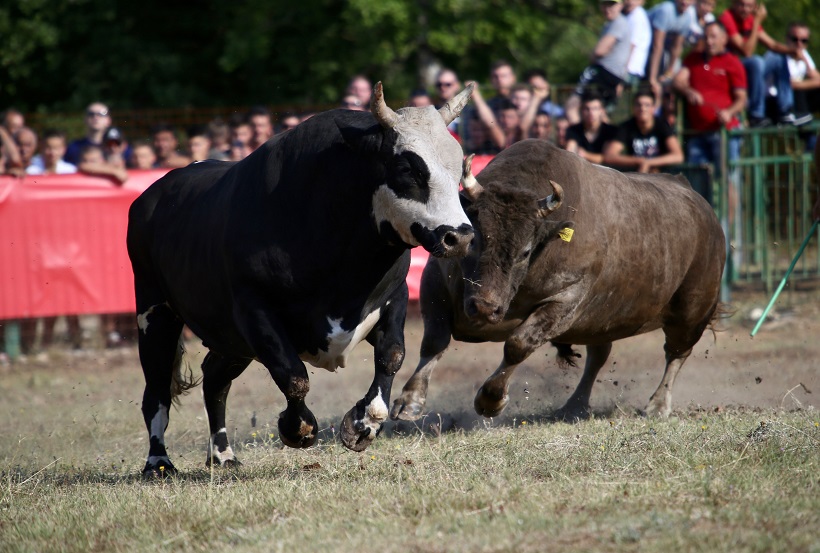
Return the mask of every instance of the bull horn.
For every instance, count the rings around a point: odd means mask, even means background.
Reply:
[[[563,188],[557,183],[551,180],[550,183],[553,188],[553,194],[550,195],[537,201],[538,208],[537,217],[545,217],[560,207],[562,203],[564,194]]]
[[[444,121],[445,125],[449,125],[458,116],[469,101],[476,83],[470,83],[464,90],[454,97],[438,110]]]
[[[393,128],[398,120],[398,114],[385,104],[382,84],[380,80],[375,85],[371,102],[371,111],[381,126],[387,129]]]
[[[483,187],[480,185],[471,171],[471,165],[475,154],[472,154],[463,160],[463,171],[461,183],[466,195],[472,200],[476,200],[483,190]]]

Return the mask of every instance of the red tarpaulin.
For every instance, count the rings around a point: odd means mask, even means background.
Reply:
[[[115,186],[110,180],[81,174],[44,176],[0,177],[0,319],[17,319],[58,315],[129,312],[134,310],[133,276],[125,245],[128,209],[133,200],[147,187],[164,174],[167,170],[129,171],[129,178],[123,186]],[[418,299],[420,276],[427,259],[427,252],[420,248],[414,248],[409,276],[410,299]],[[476,156],[472,170],[477,174],[491,158]]]

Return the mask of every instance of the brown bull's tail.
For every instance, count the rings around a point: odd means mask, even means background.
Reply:
[[[179,396],[187,394],[189,390],[198,385],[201,379],[194,377],[192,368],[189,359],[185,354],[184,341],[181,333],[179,340],[177,352],[174,360],[171,387],[171,394],[172,402],[178,406],[180,405]]]
[[[726,327],[723,326],[722,322],[731,317],[736,313],[737,309],[730,304],[722,302],[718,302],[708,324],[707,328],[712,331],[714,340],[716,337],[716,333],[725,331]]]
[[[577,364],[576,359],[581,357],[581,354],[575,351],[570,344],[553,343],[551,344],[557,349],[556,360],[559,366],[564,369],[573,368],[577,368]]]

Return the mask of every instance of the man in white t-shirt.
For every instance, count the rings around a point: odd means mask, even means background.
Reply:
[[[765,57],[776,56],[786,56],[794,98],[794,106],[795,124],[801,125],[810,122],[812,118],[807,97],[809,91],[820,89],[820,73],[817,69],[814,62],[807,49],[810,37],[810,30],[804,22],[791,22],[788,27],[786,35],[786,45],[791,46],[796,46],[796,53],[792,55],[778,54],[771,51],[766,52]],[[770,87],[770,93],[776,94],[776,87]]]
[[[625,0],[622,12],[627,18],[630,27],[632,50],[627,65],[629,84],[636,85],[644,79],[646,66],[653,35],[651,25],[646,11],[643,7],[645,0]]]

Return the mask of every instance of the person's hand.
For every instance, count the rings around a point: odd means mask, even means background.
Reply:
[[[762,2],[759,2],[755,9],[754,16],[756,23],[762,23],[766,19],[767,15],[767,10],[765,6]]]
[[[685,98],[690,104],[695,105],[703,105],[704,102],[703,97],[699,92],[689,87],[684,93]]]
[[[733,119],[733,114],[728,110],[723,109],[717,111],[717,117],[721,124],[725,126]]]
[[[650,79],[650,86],[654,96],[656,99],[656,106],[660,102],[663,96],[663,85],[656,79]]]
[[[650,172],[652,167],[648,159],[643,159],[639,164],[637,170],[640,173],[648,173]]]
[[[473,100],[482,98],[482,97],[479,84],[475,81],[470,80],[472,81],[466,81],[465,86],[468,86],[472,84],[474,85],[471,95],[471,96]]]

